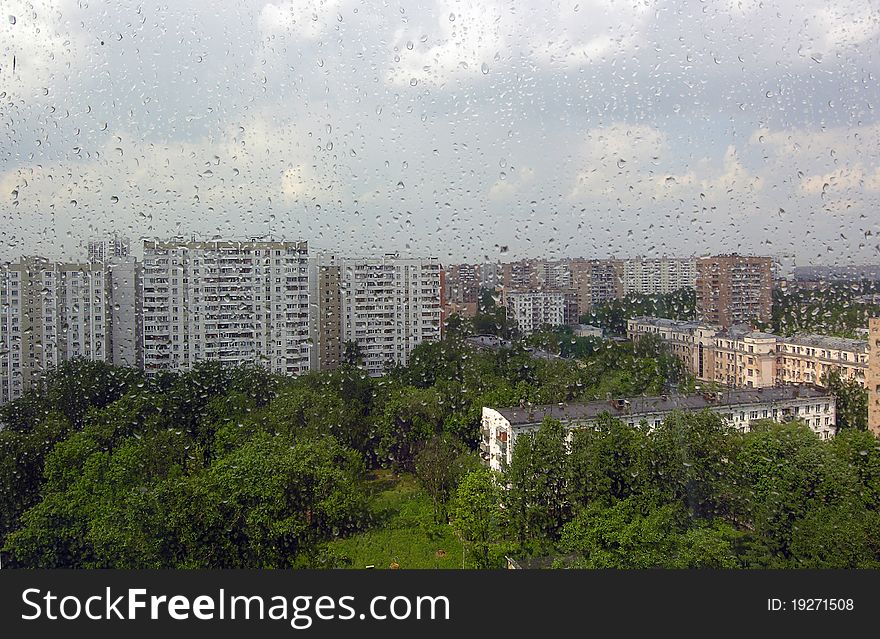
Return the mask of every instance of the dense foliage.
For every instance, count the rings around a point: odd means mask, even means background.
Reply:
[[[851,428],[825,443],[799,424],[767,425],[748,435],[732,432],[710,415],[679,415],[650,432],[609,419],[575,434],[567,453],[562,426],[550,422],[533,436],[518,438],[513,463],[502,480],[479,466],[476,455],[482,406],[569,402],[663,392],[671,384],[693,384],[659,342],[598,342],[554,360],[533,358],[521,342],[510,348],[479,350],[454,337],[417,347],[407,367],[392,368],[383,378],[371,378],[351,363],[331,372],[282,379],[255,367],[225,368],[209,362],[185,373],[146,378],[139,372],[81,360],[69,361],[32,392],[0,408],[0,540],[4,567],[313,567],[346,565],[368,549],[426,534],[417,542],[422,550],[438,545],[429,565],[449,565],[443,549],[459,548],[467,566],[500,566],[505,556],[542,557],[570,566],[873,566],[877,563],[880,452],[873,435]],[[409,478],[392,518],[376,493],[376,473]]]
[[[861,303],[858,298],[867,294],[880,292],[879,283],[866,281],[861,283],[829,283],[817,288],[803,288],[775,289],[773,293],[772,319],[770,323],[761,327],[776,334],[789,336],[799,332],[806,332],[860,339],[865,336],[859,330],[867,328],[868,318],[880,316],[880,305]]]
[[[68,362],[51,375],[41,387],[0,408],[0,540],[4,545],[4,565],[109,567],[162,566],[208,567],[326,565],[325,542],[372,525],[362,490],[365,471],[382,468],[415,473],[433,503],[435,521],[447,525],[449,501],[462,476],[473,469],[482,405],[490,404],[540,403],[659,391],[669,372],[649,355],[615,343],[583,360],[550,362],[532,358],[522,345],[494,352],[474,350],[455,338],[417,347],[409,367],[392,369],[384,378],[371,378],[350,363],[333,372],[308,374],[295,379],[275,377],[256,367],[226,368],[207,362],[184,374],[164,373],[148,380],[140,372],[82,360]],[[359,355],[350,348],[353,363]]]
[[[567,454],[563,427],[548,418],[538,431],[517,438],[510,469],[489,487],[484,480],[476,483],[488,495],[503,493],[482,528],[468,519],[468,529],[480,531],[480,563],[493,556],[492,546],[509,550],[528,563],[540,558],[559,567],[615,568],[880,568],[880,511],[878,507],[880,443],[871,433],[845,429],[834,440],[822,441],[803,423],[762,422],[746,435],[726,426],[718,415],[707,413],[675,414],[657,428],[633,428],[609,416],[593,428],[575,431]],[[482,504],[470,481],[460,488],[459,500]],[[486,530],[495,533],[491,543],[486,541]]]

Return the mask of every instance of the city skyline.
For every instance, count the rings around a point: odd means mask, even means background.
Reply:
[[[57,259],[76,251],[92,235],[117,232],[134,237],[204,234],[300,237],[335,253],[433,255],[443,246],[450,262],[615,255],[762,254],[789,256],[798,265],[878,262],[880,167],[879,89],[873,77],[880,55],[880,23],[876,10],[858,3],[735,3],[716,7],[672,1],[636,6],[596,1],[538,4],[417,2],[377,9],[342,0],[318,4],[243,2],[210,15],[196,4],[87,6],[67,0],[45,0],[32,5],[13,0],[1,22],[0,82],[6,125],[0,134],[0,181],[3,260],[34,253]]]

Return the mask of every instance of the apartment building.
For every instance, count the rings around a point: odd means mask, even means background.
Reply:
[[[484,407],[482,411],[480,452],[484,463],[494,470],[501,471],[510,464],[517,438],[524,433],[535,432],[546,417],[561,421],[570,436],[575,429],[591,428],[602,414],[607,414],[634,427],[641,424],[655,429],[674,411],[698,412],[706,410],[721,416],[728,425],[743,432],[749,431],[756,420],[769,419],[779,422],[802,420],[822,439],[832,438],[836,431],[836,402],[834,396],[826,390],[810,386],[789,386],[770,388],[739,389],[716,393],[627,398],[578,404],[561,404],[496,408]]]
[[[539,288],[542,283],[539,277],[539,270],[545,262],[542,260],[525,259],[514,262],[502,264],[501,277],[501,285],[504,290],[535,290]]]
[[[838,371],[843,379],[855,381],[865,387],[869,359],[868,352],[868,341],[841,338],[814,334],[803,333],[792,336],[778,338],[777,351],[777,378],[780,383],[810,383],[823,385],[825,375],[833,371]]]
[[[635,317],[627,321],[627,336],[631,341],[636,342],[645,335],[655,335],[667,345],[670,353],[682,361],[687,371],[698,379],[706,381],[715,378],[715,337],[721,331],[720,327],[694,321],[682,321],[651,317]]]
[[[866,375],[866,380],[868,395],[868,428],[876,436],[880,437],[880,318],[869,318],[869,334],[868,345],[869,363]]]
[[[752,330],[746,326],[737,325],[714,335],[714,347],[712,357],[714,365],[714,371],[710,380],[731,387],[764,388],[776,385],[776,353],[777,335]]]
[[[788,337],[783,337],[751,330],[747,327],[735,326],[727,330],[699,322],[687,322],[651,317],[637,317],[628,320],[628,338],[635,341],[648,334],[656,335],[666,343],[671,353],[684,363],[688,371],[700,380],[717,382],[724,385],[762,387],[777,385],[806,383],[824,387],[826,373],[838,371],[843,378],[865,385],[869,362],[868,342],[806,333]]]
[[[110,361],[114,366],[136,368],[143,368],[142,337],[143,333],[142,318],[142,264],[132,256],[112,257],[105,263],[107,278],[108,303],[110,315]]]
[[[217,361],[227,364],[258,363],[274,373],[292,375],[308,371],[310,364],[308,262],[307,242],[265,241],[198,241],[144,241],[143,288],[143,361],[148,375],[161,370],[187,370],[200,361]]]
[[[380,375],[391,365],[407,366],[412,350],[422,342],[439,340],[441,333],[441,268],[438,258],[402,258],[397,254],[388,254],[380,258],[346,258],[342,260],[341,287],[342,317],[342,342],[354,341],[359,347],[366,370],[372,375]]]
[[[648,295],[665,294],[684,288],[694,288],[696,283],[696,259],[692,258],[638,258],[622,260],[622,293],[626,295],[635,293]]]
[[[112,258],[126,257],[130,255],[130,238],[114,235],[101,239],[95,239],[88,242],[87,247],[88,263],[106,263]]]
[[[588,260],[579,258],[571,260],[570,265],[572,287],[578,294],[578,311],[579,315],[587,314],[594,306],[619,298],[623,296],[623,261],[614,259],[600,260]]]
[[[738,324],[753,325],[757,322],[768,322],[771,316],[773,276],[772,271],[772,259],[768,257],[726,255],[696,259],[696,280],[695,280],[697,315],[700,321],[726,328]]]
[[[320,253],[309,257],[310,332],[312,336],[311,369],[321,371],[332,370],[338,367],[342,360],[343,343],[342,338],[342,262],[336,255]]]
[[[562,260],[546,260],[538,261],[536,265],[536,275],[539,288],[554,290],[568,289],[572,287],[572,277],[570,260],[564,259]]]
[[[17,399],[64,360],[77,357],[110,362],[110,304],[105,270],[102,264],[57,263],[38,257],[29,257],[0,266],[0,403]]]
[[[482,266],[478,264],[456,264],[447,266],[444,270],[445,276],[445,302],[455,304],[476,304],[479,300],[482,277]]]
[[[566,324],[566,294],[561,291],[505,291],[503,301],[507,311],[507,319],[513,321],[520,332],[524,336],[528,336],[546,326],[556,327]],[[572,297],[569,295],[569,310]]]

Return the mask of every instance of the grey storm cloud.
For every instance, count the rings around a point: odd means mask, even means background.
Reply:
[[[584,256],[676,254],[734,251],[772,254],[802,263],[880,262],[880,124],[876,114],[880,96],[880,10],[865,2],[619,2],[615,1],[517,2],[201,2],[6,0],[0,22],[0,238],[5,260],[26,253],[76,257],[89,237],[117,231],[135,238],[175,235],[240,236],[268,234],[307,239],[314,246],[345,253],[404,252],[452,260],[507,259],[523,256]]]

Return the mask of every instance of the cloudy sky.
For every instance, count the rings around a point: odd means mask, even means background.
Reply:
[[[195,234],[230,237],[267,234],[310,241],[312,246],[352,254],[398,251],[452,260],[507,260],[525,256],[685,255],[734,251],[775,255],[798,264],[880,262],[880,10],[875,2],[841,0],[709,1],[526,0],[357,2],[352,0],[284,1],[3,0],[0,26],[0,258],[11,259],[28,252],[75,259],[89,237],[116,232],[136,238]]]

